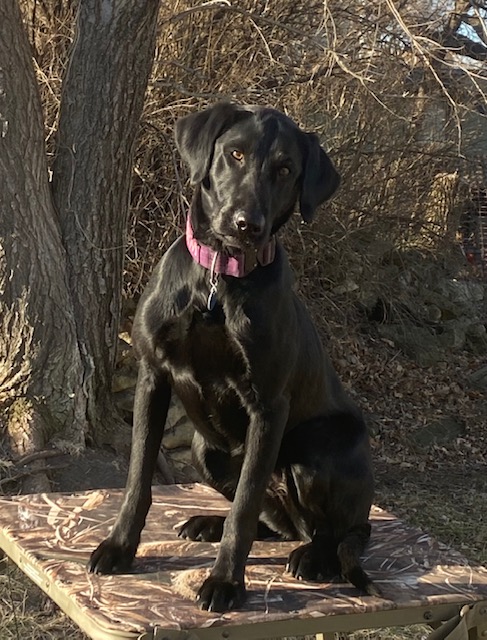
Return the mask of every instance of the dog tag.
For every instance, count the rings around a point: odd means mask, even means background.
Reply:
[[[217,303],[217,300],[216,291],[212,290],[210,290],[207,302],[207,307],[208,311],[213,311]]]

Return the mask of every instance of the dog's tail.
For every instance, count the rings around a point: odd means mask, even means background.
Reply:
[[[371,528],[369,523],[364,525],[357,525],[349,530],[339,544],[337,550],[337,555],[340,563],[342,576],[361,591],[369,595],[376,596],[381,596],[380,590],[363,569],[361,565],[360,558],[365,548],[370,537]]]

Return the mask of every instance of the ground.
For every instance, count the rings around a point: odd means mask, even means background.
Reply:
[[[487,564],[487,525],[484,519],[487,497],[487,395],[475,382],[475,373],[485,367],[485,360],[472,352],[447,353],[443,360],[428,368],[415,364],[388,342],[377,337],[373,328],[353,334],[336,332],[328,344],[334,363],[346,385],[362,406],[367,416],[370,428],[377,484],[377,503],[406,521],[430,532],[437,538],[459,550],[474,563]],[[9,563],[4,562],[0,576],[0,637],[4,640],[24,638],[81,640],[85,636]],[[128,463],[109,450],[87,450],[80,458],[68,460],[70,465],[53,474],[56,490],[88,489],[92,487],[123,486]],[[426,637],[427,627],[416,627],[411,629],[358,632],[350,636],[353,640],[384,639],[402,640]],[[55,463],[62,465],[62,458]]]

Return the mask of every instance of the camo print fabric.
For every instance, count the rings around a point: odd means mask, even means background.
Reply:
[[[176,529],[192,515],[205,513],[225,515],[229,504],[210,488],[198,484],[153,487],[153,502],[133,569],[129,574],[113,576],[97,576],[86,573],[85,566],[91,552],[109,532],[121,504],[121,490],[98,490],[74,494],[39,494],[0,499],[0,546],[19,548],[29,559],[27,572],[42,588],[48,580],[69,596],[74,605],[105,629],[140,633],[155,627],[169,630],[199,628],[215,625],[236,624],[398,609],[414,606],[466,602],[487,599],[487,568],[470,565],[461,554],[444,546],[427,534],[407,526],[390,514],[374,506],[371,514],[372,536],[362,564],[380,588],[384,597],[360,597],[352,586],[338,582],[311,584],[294,579],[284,571],[288,555],[297,543],[267,541],[254,543],[246,569],[247,602],[242,610],[221,614],[199,611],[193,596],[215,560],[218,544],[191,542],[178,539]]]

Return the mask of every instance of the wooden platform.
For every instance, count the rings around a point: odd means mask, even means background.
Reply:
[[[179,540],[175,528],[192,515],[202,513],[225,514],[229,504],[208,487],[196,484],[153,487],[154,501],[131,574],[112,576],[95,576],[87,573],[85,567],[89,554],[108,533],[121,503],[122,491],[98,490],[73,494],[39,494],[0,499],[0,546],[21,569],[38,585],[93,639],[240,640],[320,633],[326,637],[333,632],[426,622],[434,626],[457,615],[465,604],[462,615],[449,623],[460,635],[445,635],[447,627],[437,631],[437,637],[468,638],[487,636],[487,568],[470,565],[463,556],[441,544],[427,534],[407,526],[390,514],[374,506],[372,516],[372,536],[363,565],[383,591],[384,598],[360,597],[352,586],[338,582],[313,584],[295,580],[284,571],[287,556],[296,543],[258,542],[254,544],[248,562],[246,576],[248,599],[244,609],[224,614],[201,612],[194,602],[194,593],[214,561],[218,545]]]

